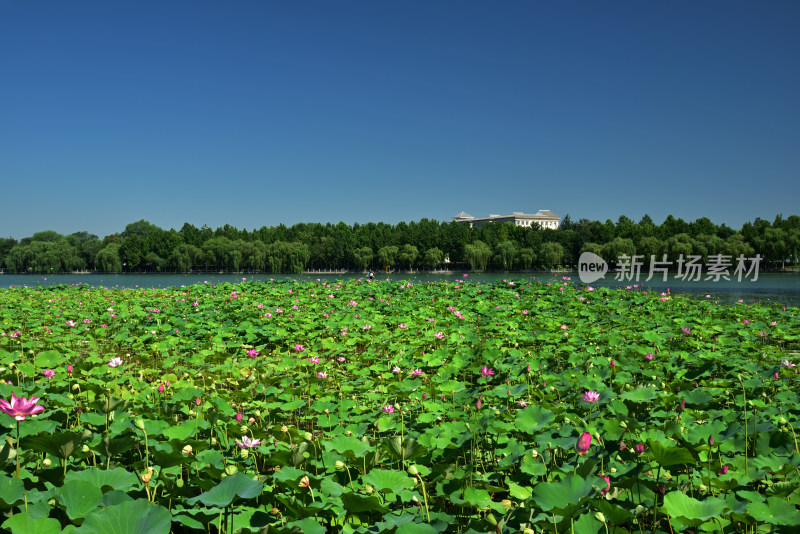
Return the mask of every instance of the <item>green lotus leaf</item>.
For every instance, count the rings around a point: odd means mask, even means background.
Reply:
[[[666,467],[681,465],[693,465],[696,460],[691,451],[683,447],[664,446],[660,441],[649,439],[647,441],[649,451],[653,457],[661,466]]]
[[[93,483],[82,480],[73,480],[64,483],[64,485],[58,488],[56,492],[57,497],[64,507],[67,514],[71,520],[81,519],[99,507],[103,498],[103,494],[101,488]]]
[[[539,406],[528,406],[517,413],[515,420],[516,427],[521,431],[528,434],[533,434],[544,428],[552,422],[555,418],[555,414],[551,411]]]
[[[46,517],[33,517],[28,513],[23,511],[12,516],[3,523],[2,527],[11,534],[62,534],[61,526],[58,520]]]
[[[171,526],[171,515],[168,509],[158,505],[149,503],[146,499],[139,499],[134,501],[129,501],[94,512],[86,517],[82,525],[73,531],[77,534],[139,534],[143,533],[154,534],[169,534]]]
[[[223,508],[229,505],[237,498],[248,499],[256,497],[263,491],[264,483],[255,480],[240,472],[231,476],[225,477],[220,483],[212,488],[208,491],[194,498],[188,499],[187,503],[192,504],[199,502],[207,506]]]
[[[705,499],[701,501],[688,496],[681,492],[677,491],[673,491],[664,495],[663,507],[663,511],[669,515],[676,517],[691,526],[697,526],[714,517],[722,515],[723,511],[727,509],[727,505],[723,499],[711,497]]]
[[[765,502],[752,502],[747,505],[747,513],[757,521],[775,525],[792,526],[796,526],[800,525],[800,511],[798,511],[796,506],[779,497],[768,497]]]
[[[23,501],[24,487],[23,481],[18,478],[14,478],[3,475],[0,475],[0,501],[4,504],[3,508],[9,508]]]
[[[402,489],[411,489],[415,486],[415,481],[405,473],[397,470],[373,469],[367,474],[363,476],[362,481],[367,484],[371,484],[377,491],[384,492],[397,492]]]
[[[91,467],[78,471],[68,471],[65,479],[65,483],[72,481],[86,481],[101,489],[106,487],[120,491],[127,491],[139,486],[139,478],[134,474],[121,467],[108,470],[95,467]]]
[[[559,481],[553,482],[541,482],[534,486],[533,491],[533,502],[547,513],[552,510],[561,511],[565,511],[572,508],[585,498],[593,494],[595,491],[594,485],[597,481],[593,478],[586,478],[575,475],[568,475]]]
[[[350,492],[345,492],[340,497],[344,507],[348,513],[359,515],[360,514],[384,514],[389,512],[389,509],[382,505],[376,496],[365,496]]]

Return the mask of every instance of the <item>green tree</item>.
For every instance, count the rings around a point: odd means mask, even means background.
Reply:
[[[514,267],[513,266],[519,253],[516,245],[513,241],[505,240],[498,243],[495,247],[495,262],[502,270],[507,271]]]
[[[371,263],[373,259],[373,252],[370,247],[366,246],[357,249],[353,251],[354,260],[357,266],[362,270],[366,270]]]
[[[409,270],[411,267],[416,260],[419,255],[417,247],[406,243],[400,251],[398,255],[398,259],[401,264],[406,265]]]
[[[632,257],[635,253],[635,247],[632,239],[628,238],[615,237],[612,241],[602,246],[602,256],[608,263],[616,263],[618,259],[623,256]]]
[[[533,263],[536,259],[536,255],[533,248],[528,247],[524,247],[519,250],[518,259],[518,265],[521,270],[527,270],[532,267]]]
[[[120,245],[116,243],[110,243],[103,248],[97,253],[94,261],[97,268],[104,272],[113,272],[117,273],[122,271],[122,262],[120,254]]]
[[[423,257],[422,263],[430,269],[434,269],[439,263],[441,263],[444,257],[444,253],[438,248],[434,247],[427,250],[426,251]]]
[[[656,261],[662,261],[664,252],[664,243],[658,238],[651,236],[645,236],[640,239],[637,244],[637,253],[643,256],[643,263],[648,266],[653,258]]]
[[[492,250],[487,244],[480,240],[476,240],[471,244],[465,246],[464,253],[465,260],[469,263],[471,271],[481,271],[485,270],[492,254]]]
[[[561,244],[552,242],[543,243],[538,255],[545,266],[549,268],[552,268],[560,263],[563,256],[563,248]]]
[[[388,246],[384,246],[379,249],[377,253],[377,257],[380,264],[389,268],[395,264],[399,251],[397,246],[390,245]]]

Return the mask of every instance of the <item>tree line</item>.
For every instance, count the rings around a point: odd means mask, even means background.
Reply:
[[[478,227],[426,219],[413,222],[352,224],[299,223],[287,228],[284,224],[247,231],[228,225],[214,229],[186,224],[179,230],[165,230],[144,220],[128,224],[124,231],[100,238],[85,231],[63,235],[49,229],[22,239],[0,238],[0,267],[11,273],[49,273],[83,271],[108,272],[184,272],[201,271],[299,273],[308,270],[458,269],[507,271],[574,266],[582,252],[591,251],[613,264],[621,255],[642,255],[646,265],[650,258],[674,262],[681,256],[697,255],[705,264],[710,256],[722,255],[751,258],[760,253],[763,267],[784,268],[787,262],[797,265],[800,252],[800,216],[776,217],[773,222],[761,219],[746,223],[738,231],[704,217],[690,223],[670,215],[659,226],[646,214],[638,223],[625,216],[603,222],[583,219],[574,222],[567,214],[557,230],[516,226],[512,223],[491,223]]]

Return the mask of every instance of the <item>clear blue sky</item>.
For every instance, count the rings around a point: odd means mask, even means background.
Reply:
[[[319,1],[273,2],[0,0],[0,236],[22,238],[47,228],[66,234],[85,229],[102,237],[143,218],[166,229],[184,224],[251,228],[301,222],[448,220],[462,210],[475,216],[542,209],[592,219],[651,216],[659,224],[669,213],[690,221],[705,216],[738,229],[747,220],[800,213],[800,1],[644,1]]]

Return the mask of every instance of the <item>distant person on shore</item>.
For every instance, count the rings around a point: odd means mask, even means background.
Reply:
[[[375,276],[373,271],[370,271],[368,275],[369,280],[374,280]]]

